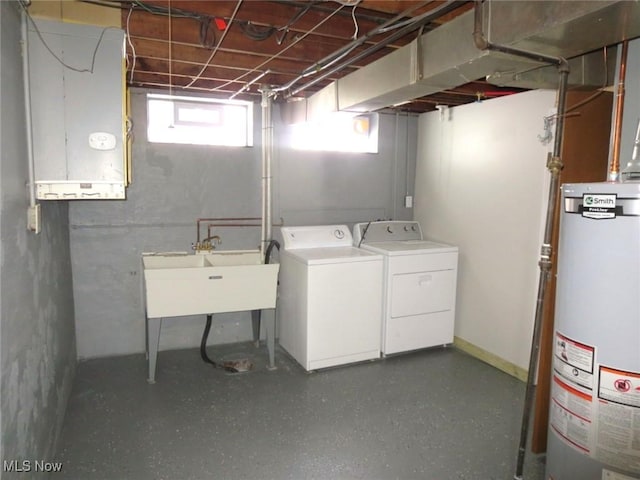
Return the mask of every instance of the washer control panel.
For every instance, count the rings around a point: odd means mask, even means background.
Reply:
[[[284,227],[281,228],[284,244],[284,249],[313,248],[348,246],[352,246],[353,240],[350,230],[346,225],[324,225],[320,226],[306,226]]]

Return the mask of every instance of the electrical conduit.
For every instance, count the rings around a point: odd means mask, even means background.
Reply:
[[[35,181],[35,172],[33,146],[33,138],[31,108],[30,81],[29,62],[29,57],[28,30],[27,25],[28,19],[25,5],[22,5],[23,8],[21,18],[22,47],[23,65],[23,82],[25,102],[25,108],[26,130],[27,142],[29,194],[29,205],[30,209],[34,209],[36,204]]]

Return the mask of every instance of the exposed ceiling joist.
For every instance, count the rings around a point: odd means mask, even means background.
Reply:
[[[321,71],[332,53],[339,52],[355,38],[366,37],[361,44],[337,60],[342,61],[355,56],[395,33],[396,29],[368,37],[369,33],[386,22],[411,8],[411,13],[398,19],[394,26],[404,24],[412,18],[433,11],[448,2],[417,0],[363,0],[353,6],[352,1],[340,0],[295,1],[235,0],[199,1],[195,0],[90,0],[98,3],[121,9],[122,26],[128,32],[127,53],[128,67],[127,78],[131,86],[178,90],[182,92],[207,93],[224,98],[242,92],[238,98],[259,100],[258,89],[262,83],[280,88],[305,71],[305,81],[314,79]],[[445,88],[421,98],[414,99],[398,108],[419,112],[433,110],[436,104],[454,105],[493,97],[482,92],[489,90],[498,95],[512,93],[522,89],[487,84],[483,78],[469,78],[466,84]],[[302,95],[309,96],[337,80],[389,55],[414,41],[418,32],[413,30],[378,51],[331,75],[304,91]],[[424,26],[422,33],[430,32],[453,21],[473,8],[474,2],[456,2],[454,10],[435,18]],[[523,2],[517,4],[540,3],[564,4],[568,2]],[[512,23],[522,29],[523,18],[519,18]],[[532,88],[529,81],[523,88]],[[249,83],[251,88],[244,90]]]

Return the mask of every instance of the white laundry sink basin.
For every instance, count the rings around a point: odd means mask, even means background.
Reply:
[[[267,309],[275,309],[277,282],[279,264],[264,264],[259,250],[242,250],[240,251],[224,251],[206,254],[189,254],[181,252],[142,254],[144,300],[146,316],[146,350],[148,361],[148,381],[154,384],[157,358],[162,321],[163,317],[172,317],[252,310],[252,320],[259,337],[260,325],[260,316],[254,317],[256,311]],[[269,355],[269,368],[275,368],[275,316],[266,322],[267,347]]]
[[[143,255],[146,310],[148,318],[205,314],[275,308],[277,279],[280,264],[264,264],[259,250],[242,250],[240,251],[224,251],[207,254],[164,253]]]

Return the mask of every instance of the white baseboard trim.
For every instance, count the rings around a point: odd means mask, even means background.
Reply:
[[[510,375],[515,377],[524,382],[527,382],[528,371],[504,359],[458,337],[454,337],[454,346],[459,349],[480,360]]]

